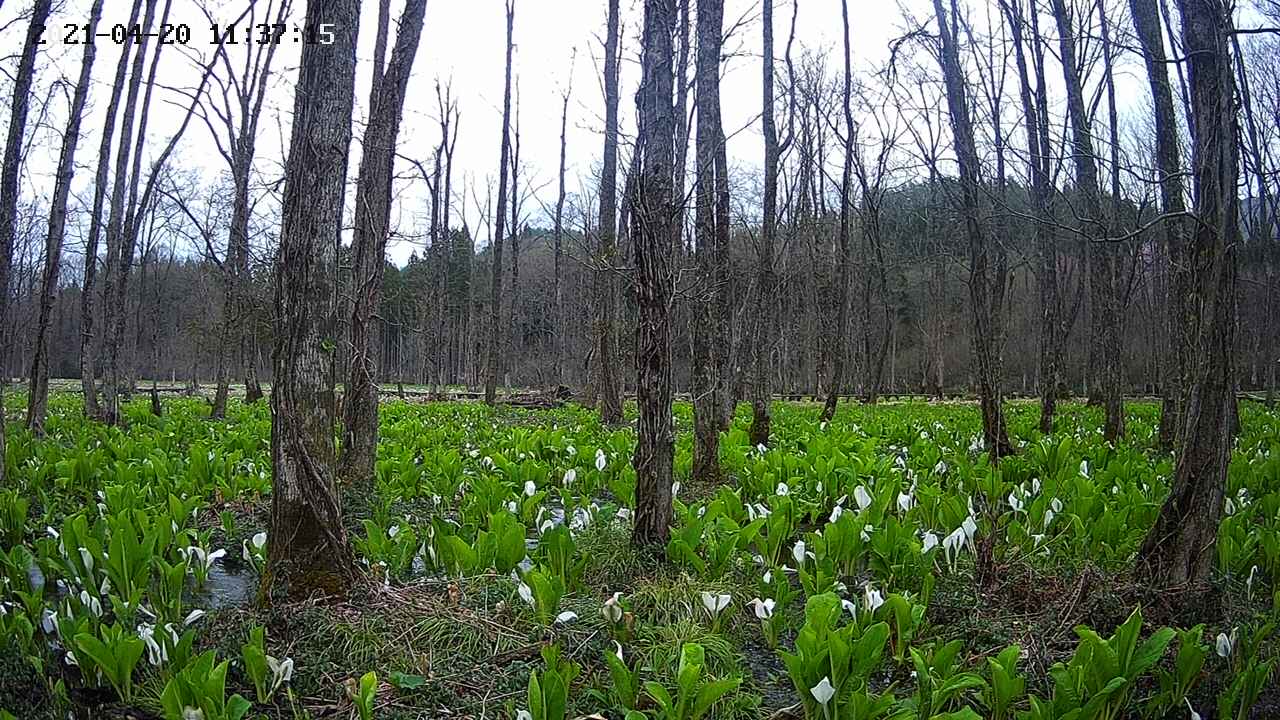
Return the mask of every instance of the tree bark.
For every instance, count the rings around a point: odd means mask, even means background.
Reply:
[[[633,462],[636,473],[636,509],[632,540],[638,546],[663,547],[669,538],[672,515],[672,485],[674,430],[672,422],[671,311],[673,300],[673,256],[680,231],[674,224],[673,170],[675,149],[675,123],[673,103],[673,33],[677,24],[676,0],[645,0],[642,59],[642,84],[637,96],[639,131],[637,149],[642,160],[634,194],[627,199],[631,204],[633,252],[637,275],[636,388],[638,410],[637,441]]]
[[[722,221],[717,208],[717,151],[723,140],[720,107],[720,61],[723,24],[723,0],[699,0],[697,8],[696,99],[697,110],[696,145],[695,259],[700,280],[693,309],[695,326],[692,341],[692,364],[694,427],[693,477],[712,483],[720,482],[719,445],[727,369],[718,363],[716,348],[723,343],[726,319],[719,311],[723,304],[721,294],[726,291],[720,277],[725,257],[718,241],[719,226]],[[765,0],[766,58],[770,52],[772,0]]]
[[[841,202],[838,243],[837,294],[838,299],[837,326],[830,344],[832,357],[832,379],[820,418],[825,422],[831,420],[835,414],[838,398],[844,387],[847,361],[850,305],[849,289],[852,246],[850,241],[851,227],[851,205],[853,160],[855,150],[854,137],[854,126],[851,107],[852,89],[851,47],[849,29],[848,0],[842,0],[844,62],[843,109],[845,123],[844,164],[842,175],[840,196]]]
[[[55,185],[51,203],[46,241],[45,262],[39,298],[39,312],[30,374],[26,423],[36,435],[43,435],[47,410],[49,367],[49,333],[60,277],[62,248],[64,240],[68,200],[74,172],[74,158],[79,139],[81,121],[88,94],[92,70],[96,55],[96,43],[85,43],[79,77],[74,91],[57,167]],[[88,26],[96,29],[102,13],[103,0],[95,0],[90,10]]]
[[[616,288],[613,274],[617,251],[617,167],[619,95],[618,78],[620,61],[619,34],[620,13],[618,0],[609,0],[604,65],[605,111],[604,143],[599,202],[599,248],[594,280],[599,309],[594,322],[597,387],[601,422],[607,425],[616,425],[622,422],[622,398],[616,363],[617,350],[615,339]]]
[[[1082,233],[1089,242],[1089,265],[1091,340],[1095,360],[1094,373],[1106,415],[1104,430],[1106,439],[1113,442],[1123,436],[1124,429],[1117,287],[1117,254],[1113,242],[1107,241],[1107,227],[1103,215],[1097,163],[1090,123],[1087,116],[1077,64],[1075,31],[1064,0],[1052,0],[1053,15],[1058,28],[1060,52],[1068,102],[1068,111],[1072,132],[1072,150],[1076,184],[1082,196],[1084,212]]]
[[[508,168],[510,151],[511,78],[513,46],[514,0],[506,0],[507,30],[506,58],[498,192],[493,235],[490,298],[490,329],[485,385],[485,402],[490,406],[495,406],[497,385],[502,363],[502,280],[503,276],[502,257],[507,196]]]
[[[943,8],[943,0],[933,0],[940,31],[941,51],[939,58],[944,77],[950,121],[959,169],[960,209],[964,224],[970,265],[969,284],[973,332],[972,338],[983,421],[984,445],[993,460],[1012,454],[1003,413],[998,350],[995,346],[994,315],[991,281],[988,276],[990,257],[981,216],[978,157],[964,79],[961,68],[953,23],[957,22],[954,0],[950,12]]]
[[[35,73],[35,62],[43,28],[51,10],[51,0],[35,0],[19,60],[18,71],[15,79],[3,163],[0,167],[0,348],[8,347],[7,328],[6,322],[16,233],[20,167],[32,86]],[[6,481],[5,440],[5,425],[3,407],[3,388],[5,380],[0,372],[0,486],[4,486]]]
[[[407,0],[401,16],[389,64],[383,69],[383,56],[375,54],[376,80],[370,91],[370,115],[363,142],[361,165],[357,185],[353,248],[352,290],[354,299],[350,325],[351,363],[343,401],[344,413],[339,472],[345,483],[367,484],[373,481],[378,435],[377,343],[373,341],[374,313],[381,299],[389,225],[395,154],[407,85],[421,36],[427,0]],[[385,26],[379,26],[379,36],[385,36]],[[385,52],[385,37],[377,44]],[[381,0],[384,8],[390,0]]]
[[[333,357],[336,349],[335,296],[336,257],[342,224],[343,199],[350,141],[360,3],[356,0],[308,0],[305,25],[331,24],[334,43],[303,45],[294,102],[294,119],[286,165],[280,245],[275,267],[275,345],[273,354],[272,427],[273,491],[267,567],[259,596],[269,601],[276,591],[294,599],[316,594],[342,595],[356,572],[345,529],[334,474],[334,414]]]
[[[1238,213],[1238,130],[1235,103],[1235,85],[1229,48],[1230,8],[1220,0],[1178,0],[1192,106],[1192,177],[1196,225],[1189,237],[1188,258],[1192,272],[1187,305],[1195,310],[1191,319],[1195,341],[1191,351],[1190,382],[1171,492],[1139,553],[1136,567],[1158,588],[1206,585],[1214,565],[1218,527],[1222,512],[1233,433],[1231,415],[1235,402],[1232,354],[1235,328],[1236,251],[1241,241]]]
[[[571,86],[563,93],[558,174],[558,189],[554,215],[553,302],[553,324],[555,334],[553,340],[553,377],[557,392],[564,383],[565,377],[563,364],[566,332],[562,278],[563,211],[566,196],[565,181],[566,174],[567,120]]]

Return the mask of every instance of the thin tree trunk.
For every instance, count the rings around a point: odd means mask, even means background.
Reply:
[[[17,223],[17,209],[20,168],[32,85],[35,73],[35,62],[42,31],[51,9],[51,0],[36,0],[20,56],[17,75],[15,79],[3,163],[0,167],[0,349],[9,347],[7,315]],[[0,372],[0,486],[4,486],[6,481],[5,436],[3,401],[4,372]]]
[[[383,72],[383,56],[375,55],[377,81],[370,90],[370,119],[364,135],[361,164],[357,185],[353,248],[354,258],[352,281],[354,301],[350,325],[351,365],[344,395],[344,412],[339,474],[346,483],[367,484],[373,481],[378,435],[377,343],[373,342],[374,312],[381,300],[390,214],[395,153],[409,77],[419,45],[427,0],[408,0],[402,12],[390,61]],[[379,24],[379,46],[385,52],[385,25]],[[390,0],[382,0],[385,9]]]
[[[1111,242],[1106,242],[1107,228],[1103,218],[1097,163],[1090,123],[1087,117],[1081,84],[1076,64],[1076,44],[1073,25],[1064,0],[1052,0],[1053,12],[1058,29],[1063,72],[1068,101],[1068,111],[1072,132],[1072,147],[1076,184],[1083,198],[1084,215],[1082,232],[1090,243],[1089,272],[1090,294],[1091,342],[1095,358],[1094,373],[1105,409],[1105,437],[1112,442],[1124,435],[1124,418],[1121,390],[1116,273],[1116,252]]]
[[[94,198],[85,255],[84,282],[81,294],[81,332],[80,363],[85,417],[96,418],[102,414],[97,395],[94,338],[95,303],[99,239],[103,229],[102,219],[111,171],[111,151],[115,121],[124,87],[126,74],[129,64],[129,50],[133,44],[133,34],[128,32],[117,66],[106,116],[104,120],[94,187]],[[128,27],[135,26],[143,0],[134,0]],[[114,183],[123,186],[122,168],[117,167]]]
[[[1241,241],[1238,213],[1238,131],[1235,104],[1235,85],[1229,48],[1230,10],[1221,0],[1179,0],[1192,110],[1192,172],[1195,215],[1199,220],[1191,234],[1188,256],[1194,270],[1187,305],[1196,308],[1189,391],[1171,491],[1138,555],[1137,566],[1155,588],[1207,587],[1216,557],[1215,548],[1223,504],[1233,433],[1230,420],[1235,403],[1232,356],[1235,327],[1236,251]],[[1196,602],[1194,592],[1183,604]]]
[[[675,149],[675,122],[673,104],[673,32],[678,24],[675,0],[645,0],[642,59],[643,79],[637,98],[639,123],[638,150],[642,159],[635,193],[627,198],[632,205],[632,237],[637,278],[636,291],[639,312],[636,329],[636,392],[639,411],[636,447],[633,462],[636,473],[636,511],[632,539],[634,545],[664,548],[669,536],[672,517],[672,486],[674,431],[672,422],[671,311],[673,300],[673,257],[679,233],[674,224],[673,170]]]
[[[841,0],[843,26],[844,58],[843,108],[845,124],[844,162],[840,195],[841,201],[838,251],[839,255],[837,273],[838,293],[837,326],[830,344],[833,368],[831,384],[820,418],[825,422],[832,419],[835,413],[838,398],[844,387],[845,381],[848,340],[850,304],[849,291],[851,256],[851,203],[853,158],[855,150],[854,139],[854,125],[851,106],[852,88],[851,48],[849,30],[848,0]]]
[[[342,223],[343,198],[350,140],[360,0],[309,0],[305,18],[308,28],[323,22],[333,28],[334,43],[303,45],[294,102],[294,120],[286,166],[280,245],[275,268],[275,300],[276,312],[273,386],[271,391],[273,486],[267,569],[263,577],[260,597],[268,601],[277,590],[294,599],[318,593],[342,595],[357,572],[348,542],[335,480],[333,353],[336,346],[335,299],[336,258]]]
[[[504,237],[508,178],[507,169],[509,162],[510,148],[511,80],[512,68],[514,8],[515,0],[506,0],[507,30],[506,58],[498,192],[491,251],[490,328],[485,386],[485,403],[491,406],[495,405],[497,384],[502,362],[502,253]]]
[[[605,114],[604,140],[599,203],[599,244],[595,282],[599,312],[595,315],[594,332],[596,345],[595,362],[597,380],[595,392],[598,396],[601,422],[607,425],[616,425],[622,422],[622,401],[618,369],[616,365],[615,320],[617,292],[613,275],[617,251],[617,166],[619,87],[619,0],[609,0],[604,64]]]
[[[59,158],[46,238],[45,264],[41,282],[39,310],[28,394],[27,426],[38,435],[43,435],[47,410],[49,367],[49,331],[60,279],[62,247],[64,239],[69,194],[74,172],[74,158],[79,138],[81,121],[88,94],[93,64],[96,56],[96,43],[85,43],[79,76],[72,100]],[[90,10],[88,26],[96,29],[102,13],[103,0],[95,0]]]
[[[558,179],[558,190],[554,216],[553,299],[554,304],[553,373],[554,383],[557,393],[566,380],[563,366],[566,330],[562,281],[562,262],[563,212],[566,193],[565,186],[567,137],[566,132],[569,100],[571,88],[567,88],[563,96]]]

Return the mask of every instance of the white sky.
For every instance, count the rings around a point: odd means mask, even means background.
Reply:
[[[523,186],[538,188],[538,199],[549,206],[555,201],[561,91],[572,83],[568,145],[568,192],[590,185],[602,148],[602,92],[600,74],[606,6],[604,0],[517,0],[515,71],[520,92]],[[487,182],[496,177],[503,83],[505,28],[503,0],[429,0],[425,28],[410,85],[399,151],[429,166],[439,137],[434,83],[451,79],[462,113],[454,179],[454,218],[462,208],[478,240],[487,243],[488,227],[476,228],[480,217],[467,184],[475,181],[482,203]],[[750,172],[761,166],[762,142],[759,130],[761,31],[758,0],[726,0],[726,26],[749,17],[725,46],[730,53],[721,90],[730,164]],[[888,59],[888,43],[905,29],[904,9],[927,19],[932,6],[925,0],[850,0],[854,63],[858,71],[880,66]],[[287,37],[276,58],[276,76],[260,126],[256,168],[265,178],[277,176],[293,100],[292,79],[300,49]],[[79,69],[81,47],[62,45],[63,23],[85,22],[90,0],[64,0],[49,23],[47,53],[39,59],[38,97],[48,97],[51,82],[62,75],[73,82]],[[102,39],[95,67],[91,103],[78,153],[77,192],[83,193],[92,178],[102,118],[120,48]],[[801,4],[796,36],[797,49],[829,50],[829,70],[838,73],[841,44],[840,0],[796,0]],[[50,129],[39,130],[26,170],[32,192],[49,196],[66,103],[58,94],[46,121]],[[620,114],[625,133],[634,125],[634,90],[638,75],[636,31],[642,19],[642,0],[622,0],[624,29],[623,89]],[[360,38],[355,139],[350,173],[353,179],[358,169],[359,142],[368,89],[377,1],[364,0]],[[172,161],[184,168],[197,168],[211,181],[225,168],[203,123],[194,120]],[[182,102],[176,94],[157,89],[149,129],[148,158],[157,155],[180,120],[184,110],[166,101]],[[193,32],[186,54],[210,53],[210,31],[194,0],[173,0],[172,22],[187,23]],[[425,183],[398,182],[400,201],[393,225],[421,227],[428,201]],[[195,61],[169,46],[159,74],[161,85],[193,87],[200,75]],[[774,25],[778,54],[783,50],[792,13],[792,0],[777,0]],[[128,21],[129,0],[106,0],[102,28]],[[209,1],[219,19],[228,22],[243,10],[243,0]],[[16,22],[0,34],[0,46],[18,52],[22,28]],[[0,28],[11,22],[30,2],[9,0],[0,11]],[[529,221],[549,226],[537,201],[522,208]],[[390,251],[394,260],[403,261],[413,249],[403,242]],[[295,0],[291,21],[301,24],[305,0]],[[984,2],[970,9],[976,23],[987,15]],[[403,0],[392,0],[392,34]],[[1136,91],[1125,96],[1141,95],[1136,77],[1124,78]],[[397,170],[403,175],[413,169],[402,161]],[[9,56],[4,72],[12,74],[13,56]]]

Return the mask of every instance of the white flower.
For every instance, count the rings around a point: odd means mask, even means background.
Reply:
[[[158,666],[167,660],[167,652],[164,646],[158,643],[154,637],[154,625],[146,624],[138,625],[138,633],[140,638],[144,641],[148,656],[149,662],[154,666]]]
[[[535,483],[531,480],[524,482],[523,491],[526,497],[531,497],[537,492],[537,488]]]
[[[607,463],[606,455],[602,449],[597,449],[595,457],[595,466],[598,471],[602,472],[606,469]]]
[[[576,469],[571,468],[566,470],[563,477],[563,485],[567,487],[573,484],[576,479]]]
[[[615,515],[616,519],[620,521],[627,521],[631,516],[631,510],[628,508],[622,507],[624,508],[619,508]]]
[[[294,661],[290,658],[286,658],[282,661],[277,660],[275,657],[268,655],[266,659],[273,675],[273,690],[278,689],[281,684],[289,682],[291,678],[294,667]]]
[[[400,530],[399,525],[392,525],[388,530],[387,534],[389,538],[395,538],[399,534]]]
[[[852,616],[856,616],[857,612],[857,608],[855,604],[849,600],[845,599],[841,599],[841,604],[843,609],[847,611]]]
[[[577,452],[576,447],[572,445],[568,445],[565,449],[567,453],[570,457],[576,456]]]
[[[615,640],[614,642],[615,646],[615,654],[618,659],[625,662],[623,652],[623,647],[619,642]]]
[[[619,602],[621,596],[621,592],[615,592],[612,597],[606,600],[601,610],[602,615],[610,624],[616,624],[623,619],[624,611]]]
[[[811,554],[806,551],[806,543],[802,540],[798,540],[793,547],[792,554],[798,565],[803,566],[807,554]]]
[[[903,513],[909,512],[914,503],[914,497],[909,493],[899,493],[897,497],[897,505]]]
[[[1018,497],[1016,491],[1010,493],[1008,497],[1008,502],[1011,508],[1015,513],[1024,511],[1024,503],[1021,498]]]
[[[532,607],[534,604],[534,598],[530,587],[523,582],[520,582],[518,586],[518,594],[524,601]]]
[[[671,495],[673,499],[677,498],[681,489],[681,483],[677,481],[672,484],[671,489]]]
[[[704,590],[701,594],[701,600],[703,605],[709,616],[713,619],[729,606],[731,602],[731,595],[727,594],[714,594]]]
[[[864,600],[868,610],[873,613],[884,603],[883,597],[879,591],[869,584],[864,589]]]
[[[971,513],[962,523],[961,528],[964,532],[968,542],[972,545],[977,528],[973,515]]]
[[[947,464],[941,458],[935,465],[933,469],[934,474],[941,474],[946,472],[948,468]]]
[[[87,609],[96,617],[101,617],[103,612],[103,608],[98,598],[91,596],[85,590],[81,590],[79,597],[81,604]]]
[[[205,611],[200,609],[194,609],[188,614],[184,620],[184,625],[188,626],[199,620],[205,615]]]
[[[516,716],[516,720],[533,720],[532,715],[526,710],[519,710]]]
[[[254,547],[260,551],[265,548],[267,541],[267,533],[264,531],[255,534],[252,538],[252,543]]]
[[[87,548],[81,546],[78,550],[84,566],[88,575],[92,576],[94,569],[94,560],[92,555]]]
[[[762,581],[766,584],[771,584],[772,580],[772,575],[771,570],[767,570],[762,577]]]
[[[1188,698],[1184,697],[1184,701],[1186,704],[1190,713],[1190,720],[1202,720],[1200,714],[1195,711]]]
[[[922,537],[923,543],[922,553],[926,553],[939,545],[939,539],[937,535],[931,531],[926,531]]]
[[[828,677],[824,677],[815,687],[809,689],[814,698],[825,708],[834,696],[835,690]]]
[[[579,619],[576,613],[572,611],[563,611],[555,619],[554,624],[569,624]]]
[[[1219,633],[1216,639],[1216,652],[1221,657],[1226,658],[1231,656],[1233,649],[1233,640],[1224,633]]]
[[[762,600],[759,598],[754,598],[748,603],[753,606],[756,617],[762,620],[770,618],[773,614],[776,603],[774,599],[768,598]]]
[[[853,495],[855,502],[858,506],[859,510],[864,510],[871,505],[872,499],[864,486],[860,485],[855,488]]]
[[[1089,467],[1087,459],[1081,461],[1079,468],[1079,474],[1086,478],[1090,477],[1089,471]]]
[[[790,491],[789,486],[784,482],[779,482],[775,489],[775,494],[779,496],[785,496],[789,495]]]
[[[830,516],[829,521],[831,523],[836,523],[844,511],[841,506],[837,505],[833,509]]]

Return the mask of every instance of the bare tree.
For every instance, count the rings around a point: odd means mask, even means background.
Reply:
[[[852,246],[850,242],[852,193],[852,173],[855,149],[854,124],[852,113],[852,50],[849,37],[848,0],[842,0],[844,63],[843,108],[845,125],[844,160],[840,194],[841,199],[837,269],[838,299],[837,324],[831,344],[832,362],[832,379],[821,416],[824,421],[828,421],[834,416],[838,398],[844,387],[847,360],[850,304],[849,291]]]
[[[595,391],[598,395],[601,422],[614,426],[622,421],[622,398],[615,358],[617,354],[615,339],[616,290],[613,276],[617,250],[617,177],[620,50],[620,13],[618,0],[609,0],[604,65],[605,113],[604,144],[601,174],[598,225],[599,243],[595,281],[599,311],[595,316],[594,326],[596,342],[595,361],[598,382]]]
[[[964,77],[960,62],[955,29],[960,23],[954,0],[949,11],[943,7],[944,0],[933,0],[939,30],[940,44],[939,60],[944,78],[951,128],[959,170],[960,214],[964,224],[969,263],[969,285],[973,331],[972,338],[983,421],[984,445],[993,460],[1012,453],[1003,412],[999,356],[996,340],[992,285],[989,271],[991,260],[980,207],[979,164]]]
[[[80,359],[84,408],[86,417],[98,417],[101,412],[97,396],[94,339],[95,304],[99,238],[103,229],[103,214],[111,171],[111,151],[116,118],[129,64],[129,49],[133,46],[134,35],[128,32],[117,65],[100,144],[89,231],[86,245],[84,279],[81,296],[81,332]],[[141,0],[134,0],[128,27],[134,27],[141,8]],[[115,183],[122,183],[123,168],[117,167]]]
[[[1180,0],[1179,5],[1192,111],[1192,180],[1196,223],[1189,237],[1188,258],[1192,271],[1185,307],[1194,308],[1188,393],[1171,491],[1138,554],[1137,567],[1158,588],[1192,588],[1196,591],[1182,596],[1189,606],[1205,593],[1216,558],[1215,548],[1222,511],[1234,431],[1231,415],[1235,400],[1233,359],[1236,307],[1236,253],[1241,241],[1237,190],[1239,133],[1235,105],[1235,82],[1229,43],[1231,5],[1220,0]]]
[[[373,480],[378,432],[377,343],[373,341],[373,314],[381,299],[389,225],[395,152],[408,82],[423,28],[426,0],[407,0],[401,15],[389,64],[383,67],[384,55],[375,51],[375,72],[369,100],[370,116],[363,140],[362,157],[357,186],[353,245],[354,265],[351,285],[354,298],[350,323],[351,363],[343,400],[343,429],[339,473],[346,482],[363,484]],[[380,21],[376,46],[385,54],[387,27]],[[381,0],[381,13],[385,14],[390,0]]]
[[[248,320],[251,303],[249,295],[250,221],[251,212],[250,183],[257,141],[257,133],[277,43],[245,44],[245,56],[239,72],[234,68],[226,45],[220,44],[214,49],[223,73],[213,75],[213,84],[219,91],[215,97],[211,86],[207,100],[200,100],[200,114],[230,172],[233,194],[226,258],[223,268],[223,329],[216,369],[216,391],[210,415],[214,418],[224,417],[233,362],[243,370],[246,402],[255,402],[262,395],[256,372],[256,334]],[[274,22],[283,25],[292,1],[282,0],[274,9]],[[256,2],[251,0],[247,9],[250,24],[256,28]],[[265,17],[271,18],[274,3],[267,2]],[[211,24],[215,19],[207,8],[202,8]]]
[[[491,406],[495,405],[497,384],[502,362],[502,278],[503,274],[502,257],[507,196],[508,168],[510,152],[511,87],[514,18],[515,0],[506,0],[506,16],[507,34],[505,76],[498,193],[492,240],[492,255],[490,305],[490,317],[491,321],[485,387],[485,402]]]
[[[343,521],[334,475],[334,422],[336,413],[333,380],[335,264],[342,223],[343,199],[351,130],[360,0],[308,0],[305,22],[309,28],[325,22],[333,28],[333,43],[303,45],[295,95],[293,121],[286,166],[279,251],[275,263],[275,345],[273,353],[272,424],[273,487],[267,570],[263,578],[262,597],[280,589],[293,598],[318,593],[341,594],[356,572]]]
[[[51,9],[51,0],[35,0],[19,60],[18,72],[15,79],[3,163],[0,167],[0,348],[7,347],[6,324],[3,320],[7,315],[17,223],[18,185],[23,145],[31,96],[31,88],[35,74],[35,62],[42,31]],[[0,377],[0,485],[4,485],[6,476],[3,399],[4,378]]]
[[[637,275],[636,386],[638,410],[637,441],[633,462],[636,473],[636,508],[632,539],[634,545],[664,547],[669,536],[672,516],[672,487],[674,431],[672,423],[671,314],[673,299],[673,257],[680,230],[674,223],[678,199],[673,196],[673,172],[676,134],[673,102],[674,52],[672,38],[678,24],[676,0],[644,0],[644,15],[641,89],[637,96],[639,127],[636,150],[641,160],[634,193],[627,196],[631,207],[633,252]]]
[[[45,250],[45,264],[41,282],[39,315],[37,323],[30,377],[26,423],[35,434],[43,434],[47,406],[49,369],[48,365],[49,343],[48,337],[60,278],[62,246],[64,241],[68,200],[74,172],[74,158],[80,135],[80,127],[89,89],[92,70],[96,55],[96,43],[85,43],[80,72],[68,112],[68,117],[57,167],[56,179],[50,208]],[[103,0],[94,0],[89,12],[88,27],[96,29],[102,13]]]
[[[723,0],[699,0],[697,11],[696,101],[697,109],[696,144],[695,256],[699,280],[694,310],[695,324],[692,340],[692,364],[694,427],[693,477],[715,483],[720,479],[719,444],[723,398],[729,369],[718,362],[716,348],[726,345],[728,317],[723,313],[725,286],[725,266],[728,261],[726,243],[722,242],[721,231],[729,220],[719,214],[717,153],[722,149],[723,132],[720,108],[720,65],[723,25]],[[766,23],[771,19],[772,0],[767,0],[764,7]]]
[[[566,332],[562,278],[562,248],[564,231],[563,216],[566,193],[565,186],[567,141],[566,137],[568,110],[572,87],[572,69],[570,69],[570,81],[562,95],[562,113],[560,133],[560,147],[558,173],[558,189],[554,215],[554,253],[553,268],[554,336],[553,340],[554,348],[553,373],[554,383],[558,388],[565,380],[563,364]]]

